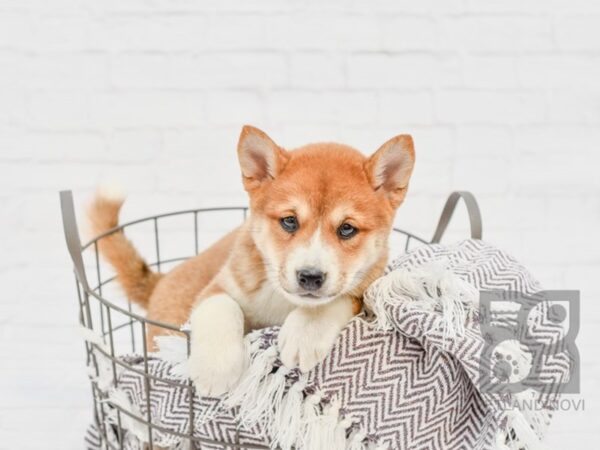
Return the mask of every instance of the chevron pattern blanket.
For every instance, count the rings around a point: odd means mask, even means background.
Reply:
[[[151,383],[149,403],[142,375],[129,371],[122,371],[116,388],[110,380],[97,380],[106,390],[110,402],[135,416],[146,417],[148,403],[153,422],[170,431],[186,434],[192,420],[195,436],[213,439],[226,443],[257,444],[286,449],[332,450],[337,449],[538,449],[551,415],[552,401],[559,394],[552,389],[543,391],[532,389],[516,394],[506,394],[498,402],[498,394],[488,389],[481,368],[486,340],[480,330],[479,291],[491,289],[535,294],[542,288],[525,268],[504,252],[481,241],[467,240],[452,246],[426,245],[400,257],[389,266],[387,274],[371,286],[365,296],[366,312],[354,318],[341,333],[328,357],[308,374],[301,374],[280,365],[276,348],[277,328],[259,330],[246,337],[251,365],[237,387],[223,399],[194,397],[194,417],[188,413],[189,399],[185,389],[157,381]],[[180,383],[186,379],[185,344],[182,338],[170,337],[162,340],[160,353],[147,362],[151,374],[157,378]],[[149,431],[132,419],[121,414],[121,426],[126,429],[124,449],[142,449]],[[493,357],[511,361],[515,372],[527,373],[532,363],[517,345],[498,347]],[[561,330],[546,320],[544,308],[539,308],[531,324],[532,332],[560,339]],[[185,439],[154,429],[154,441],[163,448],[188,448]],[[558,355],[546,370],[555,378],[568,377],[568,357]],[[540,399],[545,407],[525,411],[515,400],[508,409],[506,403],[519,397]],[[99,449],[98,424],[92,424],[86,440],[89,449]],[[144,361],[135,356],[128,356],[130,361],[143,369]],[[105,420],[116,424],[116,415],[110,415]],[[204,444],[201,448],[224,448]],[[116,439],[110,426],[107,433]],[[511,318],[497,317],[500,322]]]

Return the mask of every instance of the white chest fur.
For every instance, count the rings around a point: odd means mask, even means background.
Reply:
[[[243,312],[246,325],[246,331],[277,325],[282,325],[285,319],[295,306],[274,289],[268,280],[264,281],[259,289],[250,295],[241,289],[235,277],[228,266],[225,266],[219,275],[221,284],[229,295],[239,304]]]
[[[262,286],[251,298],[243,299],[242,298],[236,299],[243,310],[248,330],[276,325],[282,325],[285,319],[295,306],[287,300],[270,286],[267,280]]]

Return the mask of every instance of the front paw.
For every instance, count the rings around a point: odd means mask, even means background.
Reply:
[[[315,319],[311,313],[301,309],[291,311],[280,330],[278,338],[278,345],[280,353],[280,358],[283,364],[289,368],[299,367],[302,372],[306,372],[313,368],[327,356],[339,332],[339,328],[332,324],[323,323]]]
[[[234,387],[240,378],[245,368],[246,362],[244,344],[242,340],[234,342],[230,342],[225,345],[204,345],[200,342],[192,346],[189,363],[190,376],[199,394],[203,396],[217,397],[227,392]]]

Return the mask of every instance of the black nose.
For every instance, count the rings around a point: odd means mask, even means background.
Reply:
[[[304,269],[296,272],[299,285],[304,289],[308,291],[315,291],[321,288],[325,280],[326,275],[320,270],[311,268],[312,269]]]

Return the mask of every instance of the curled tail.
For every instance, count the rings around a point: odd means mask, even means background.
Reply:
[[[98,249],[100,253],[113,267],[117,274],[117,278],[129,299],[144,307],[148,304],[149,299],[161,275],[152,271],[148,265],[132,244],[125,236],[122,230],[101,238],[98,242]],[[99,189],[88,209],[88,215],[91,231],[95,237],[118,225],[119,212],[124,201],[124,195],[116,190]]]

